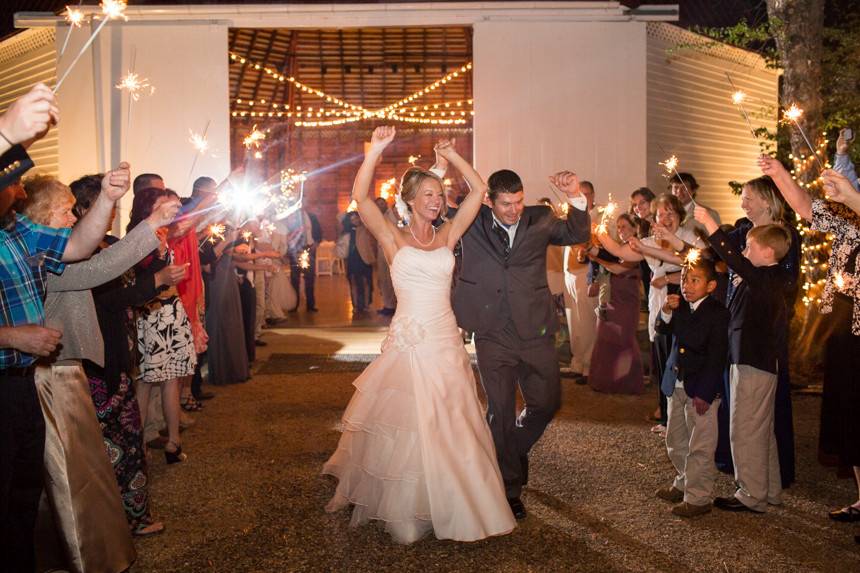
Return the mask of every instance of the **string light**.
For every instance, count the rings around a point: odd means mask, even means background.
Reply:
[[[420,98],[432,92],[461,74],[465,74],[472,69],[472,63],[470,62],[465,64],[458,69],[449,73],[438,80],[430,84],[408,96],[398,101],[383,108],[383,111],[387,113],[396,109],[403,105]]]

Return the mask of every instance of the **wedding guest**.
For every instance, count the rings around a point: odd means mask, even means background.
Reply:
[[[598,317],[595,343],[590,362],[590,374],[587,381],[591,388],[600,392],[626,394],[639,394],[644,391],[643,372],[641,354],[636,336],[639,320],[640,299],[639,292],[639,261],[624,261],[614,262],[599,258],[593,259],[610,272],[612,294],[605,317]],[[619,237],[623,243],[636,235],[636,225],[632,216],[625,213],[619,216],[616,222]]]
[[[90,289],[117,277],[141,259],[158,244],[155,229],[171,221],[176,214],[177,204],[154,210],[146,225],[128,235],[113,248],[102,251],[85,261],[67,265],[62,275],[48,275],[45,305],[46,322],[63,332],[63,346],[51,360],[43,360],[36,368],[35,381],[46,422],[45,472],[48,477],[46,492],[49,505],[43,505],[39,515],[47,535],[37,540],[41,567],[66,567],[76,571],[92,570],[123,571],[134,561],[135,555],[127,529],[121,526],[125,521],[109,459],[106,454],[83,367],[83,360],[104,365],[103,343],[99,336],[97,315]],[[70,189],[52,177],[36,176],[25,183],[27,199],[20,204],[21,212],[36,223],[55,228],[71,228],[78,219],[72,212],[76,200]],[[99,192],[107,186],[116,175],[111,173],[102,179]]]
[[[34,528],[43,482],[45,427],[35,388],[33,365],[37,358],[50,355],[56,350],[62,335],[58,330],[44,326],[44,307],[45,283],[48,271],[61,272],[65,263],[84,259],[92,253],[105,229],[115,202],[128,189],[114,189],[100,197],[91,215],[74,230],[50,228],[38,225],[10,209],[14,201],[27,198],[22,185],[17,184],[22,174],[34,164],[25,149],[31,143],[42,138],[59,119],[59,110],[52,90],[39,82],[25,94],[13,102],[0,117],[0,288],[0,305],[5,311],[0,316],[0,468],[0,571],[31,571],[35,569]]]
[[[791,241],[791,235],[784,226],[773,224],[754,227],[747,235],[747,246],[742,255],[730,237],[721,231],[718,224],[704,207],[694,209],[695,218],[705,226],[710,246],[742,280],[736,290],[729,307],[731,317],[729,326],[730,400],[730,438],[737,490],[732,497],[715,499],[714,505],[722,510],[764,513],[769,505],[781,505],[781,481],[774,429],[774,410],[779,354],[787,328],[785,302],[783,287],[790,279],[787,272],[777,263],[787,254]]]
[[[720,216],[715,210],[705,206],[695,200],[699,188],[699,184],[691,173],[681,172],[674,175],[669,178],[669,190],[671,194],[678,198],[683,206],[685,211],[685,215],[682,219],[681,226],[689,230],[695,231],[700,234],[704,234],[705,228],[693,217],[693,210],[695,206],[704,206],[719,226],[720,222]]]
[[[377,311],[377,314],[384,316],[393,316],[396,308],[396,297],[390,273],[390,268],[384,254],[382,245],[378,244],[376,260],[376,267],[377,283],[382,301],[382,308]],[[385,199],[379,197],[374,200],[376,204],[387,220],[394,222],[388,215],[389,207]]]
[[[193,376],[197,360],[191,325],[177,290],[175,286],[161,292],[141,308],[137,321],[138,341],[138,351],[140,355],[139,374],[135,387],[141,411],[142,425],[145,427],[152,385],[161,384],[161,401],[168,432],[168,441],[165,447],[165,458],[168,464],[172,464],[186,461],[187,456],[182,450],[179,429],[181,411],[180,400],[181,378]],[[135,196],[127,229],[128,233],[150,215],[158,198],[166,196],[178,198],[174,191],[154,188],[140,190]],[[137,265],[136,269],[154,273],[174,263],[174,253],[168,243],[168,228],[161,228],[159,232],[160,243],[157,249]],[[185,264],[186,271],[189,263]]]
[[[301,293],[300,284],[302,276],[304,278],[306,308],[307,312],[318,312],[315,299],[316,253],[316,244],[313,238],[313,226],[310,218],[305,209],[299,209],[285,220],[287,232],[290,236],[287,252],[290,265],[290,279],[294,290],[299,298]]]
[[[630,212],[636,217],[637,227],[637,237],[643,239],[651,234],[651,226],[654,222],[654,215],[652,210],[652,206],[656,196],[648,187],[642,187],[631,193],[631,199]],[[650,285],[652,275],[651,270],[647,262],[643,259],[640,263],[640,269],[646,304],[649,297]]]
[[[833,170],[845,176],[855,191],[860,192],[860,186],[854,164],[851,160],[850,153],[850,147],[854,140],[853,133],[851,138],[846,138],[846,129],[841,129],[836,142],[836,149],[835,160],[833,166]]]
[[[350,282],[353,314],[360,314],[366,311],[370,303],[372,287],[372,267],[368,259],[373,260],[370,251],[371,246],[366,229],[362,231],[363,225],[357,213],[351,212],[344,219],[344,231],[349,234],[349,249],[346,264],[347,277]]]
[[[131,376],[135,368],[132,354],[129,333],[133,332],[134,323],[130,318],[132,307],[142,305],[155,296],[160,288],[175,284],[186,273],[182,267],[170,266],[155,274],[149,274],[128,272],[96,287],[91,291],[104,350],[104,364],[98,364],[90,360],[84,360],[83,365],[102,435],[105,450],[111,453],[110,459],[119,488],[126,519],[133,535],[140,536],[152,535],[164,531],[164,525],[152,518],[149,502],[149,483],[140,412]],[[100,190],[101,175],[83,177],[70,185],[76,200],[74,210],[76,217],[83,217]],[[165,202],[163,206],[155,209],[152,218],[152,227],[140,225],[140,232],[157,228],[170,222],[171,212],[161,221],[154,220],[162,209],[174,209]],[[107,234],[98,249],[102,250],[117,244],[118,240]],[[125,240],[135,234],[129,233]]]
[[[814,199],[799,187],[787,170],[776,159],[761,156],[758,163],[763,173],[771,177],[788,203],[797,214],[809,221],[813,230],[833,234],[826,281],[821,300],[820,312],[831,322],[831,330],[825,342],[825,364],[819,440],[819,454],[826,461],[836,461],[841,468],[852,468],[858,489],[858,501],[830,512],[831,519],[844,522],[860,522],[860,418],[857,414],[860,409],[860,300],[860,274],[857,263],[860,252],[860,215],[842,203],[853,200],[857,195],[848,179],[831,170],[824,171],[824,190],[833,201]]]
[[[665,395],[669,396],[666,442],[668,455],[675,469],[676,475],[672,484],[657,491],[657,496],[676,505],[672,509],[673,514],[688,518],[710,513],[713,501],[713,493],[717,472],[714,460],[718,431],[717,416],[728,348],[729,311],[718,301],[711,296],[717,286],[714,262],[702,256],[698,261],[690,262],[682,271],[682,295],[672,294],[667,296],[656,325],[656,330],[673,335],[673,345],[661,383]]]
[[[133,194],[135,195],[141,190],[149,188],[165,189],[165,184],[163,179],[160,175],[153,173],[143,173],[135,177],[132,187]]]
[[[562,375],[572,374],[578,384],[582,385],[587,383],[596,333],[596,319],[597,297],[588,297],[588,275],[590,267],[586,253],[592,247],[591,242],[564,247],[565,312],[570,339],[571,361],[568,368],[561,367]],[[594,221],[599,219],[594,203],[594,187],[579,185],[580,192],[587,202],[586,210]]]
[[[667,407],[666,397],[659,389],[661,379],[672,345],[671,335],[663,334],[655,331],[656,320],[670,290],[675,294],[680,291],[680,267],[682,259],[668,250],[668,237],[674,236],[689,245],[696,244],[696,234],[691,230],[680,226],[685,210],[679,199],[671,194],[662,194],[654,201],[655,215],[655,222],[652,226],[652,235],[639,241],[631,238],[628,245],[620,245],[607,234],[598,235],[599,240],[610,253],[626,261],[638,261],[644,259],[648,264],[652,273],[652,280],[649,292],[649,307],[648,330],[651,343],[651,377],[658,389],[659,413],[659,423],[650,429],[653,433],[662,433],[666,431]],[[637,253],[630,244],[645,246],[645,251]]]
[[[800,259],[800,237],[794,226],[789,226],[779,191],[769,177],[760,177],[744,183],[741,194],[741,207],[747,216],[737,221],[733,230],[727,233],[741,252],[745,249],[747,233],[753,228],[770,224],[783,224],[792,236],[790,249],[778,263],[786,272],[787,281],[783,286],[788,325],[794,316],[794,307],[799,289]],[[783,488],[787,487],[794,481],[795,471],[794,432],[790,387],[789,338],[783,336],[779,356],[779,365],[774,417],[774,428],[779,456],[781,478]],[[718,467],[732,473],[731,452],[729,441],[729,416],[730,390],[727,378],[724,385],[724,400],[721,404],[719,418],[721,431],[717,454]],[[730,270],[728,278],[727,306],[731,304],[740,280],[737,274]]]

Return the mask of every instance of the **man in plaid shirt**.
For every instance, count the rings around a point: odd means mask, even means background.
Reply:
[[[0,556],[0,571],[30,571],[34,569],[33,533],[42,485],[45,426],[35,387],[33,365],[39,356],[46,356],[55,351],[62,333],[43,324],[46,272],[62,273],[64,263],[84,259],[91,255],[107,231],[115,204],[129,188],[130,175],[128,165],[123,163],[105,176],[99,197],[83,219],[72,229],[55,229],[38,225],[8,209],[11,204],[22,197],[22,187],[2,181],[4,175],[14,172],[17,165],[30,160],[23,148],[43,136],[58,119],[58,112],[52,91],[42,84],[38,84],[0,116],[0,231],[0,374]]]

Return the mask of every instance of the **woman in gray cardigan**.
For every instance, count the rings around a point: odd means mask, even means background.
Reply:
[[[46,423],[45,466],[47,503],[40,507],[39,522],[54,523],[58,535],[36,540],[40,567],[61,567],[76,572],[91,571],[120,572],[130,567],[136,556],[110,461],[105,452],[102,435],[82,365],[85,359],[100,365],[104,363],[104,347],[90,289],[119,276],[157,247],[159,241],[154,230],[171,223],[178,209],[178,201],[165,201],[146,222],[117,243],[84,261],[66,266],[62,275],[48,275],[45,307],[47,324],[62,331],[62,345],[52,361],[37,365],[36,386]],[[72,212],[75,200],[69,188],[51,177],[35,177],[24,184],[28,197],[21,211],[35,222],[56,228],[73,226],[76,220]]]

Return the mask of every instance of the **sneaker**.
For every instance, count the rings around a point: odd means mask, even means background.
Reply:
[[[651,433],[661,434],[665,434],[666,430],[666,426],[663,424],[658,424],[651,427],[650,430]]]
[[[712,504],[708,503],[703,505],[694,505],[687,502],[682,502],[672,508],[671,512],[675,515],[686,518],[692,518],[710,513],[712,509]]]
[[[682,503],[684,497],[684,493],[673,485],[670,486],[665,486],[659,489],[655,493],[656,497],[674,504]]]

